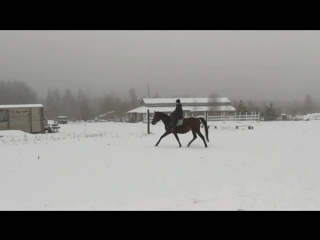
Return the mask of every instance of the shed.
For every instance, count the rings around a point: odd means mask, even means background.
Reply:
[[[43,125],[43,104],[20,104],[18,105],[0,105],[0,130],[20,130],[29,133],[43,133],[44,126]]]
[[[99,115],[98,118],[100,120],[110,121],[117,122],[126,122],[126,114],[122,112],[116,111],[109,111],[109,112]]]

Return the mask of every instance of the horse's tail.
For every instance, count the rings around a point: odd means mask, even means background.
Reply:
[[[208,130],[207,123],[205,119],[201,117],[199,117],[199,118],[203,124],[205,129],[206,137],[208,143],[209,141]]]

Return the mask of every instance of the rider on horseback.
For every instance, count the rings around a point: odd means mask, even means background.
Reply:
[[[178,121],[178,120],[183,118],[183,111],[182,106],[180,102],[180,99],[177,99],[176,102],[176,108],[171,114],[171,124],[173,127],[173,131],[175,134],[176,130],[176,121]]]

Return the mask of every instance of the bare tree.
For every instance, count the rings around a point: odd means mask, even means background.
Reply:
[[[208,101],[209,109],[209,111],[214,111],[219,110],[220,106],[219,107],[220,97],[217,93],[213,92],[209,95]]]
[[[196,112],[198,109],[198,103],[197,98],[193,98],[193,106],[192,111]]]
[[[304,114],[313,113],[316,109],[316,104],[311,96],[309,94],[305,96],[304,104],[303,106],[303,110]]]
[[[132,86],[129,91],[130,99],[131,107],[133,108],[138,106],[139,104],[137,96],[134,88]]]

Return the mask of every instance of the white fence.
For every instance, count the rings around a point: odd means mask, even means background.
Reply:
[[[256,113],[257,112],[252,112],[251,114],[245,113],[247,114],[239,114],[235,113],[234,115],[225,115],[225,112],[222,112],[220,116],[213,116],[207,115],[207,121],[232,121],[237,122],[248,121],[252,122],[255,121],[259,122],[260,118],[260,112]],[[144,115],[143,118],[143,122],[146,123],[147,123],[147,115]],[[153,117],[150,117],[150,123],[153,119]],[[204,117],[205,119],[205,116]]]
[[[255,121],[259,122],[260,116],[260,112],[258,113],[253,113],[253,112],[249,115],[248,113],[244,114],[241,115],[241,113],[237,115],[237,114],[225,116],[225,115],[224,111],[220,116],[211,116],[207,115],[207,121],[233,121],[237,122],[246,121],[251,121],[251,122]]]

